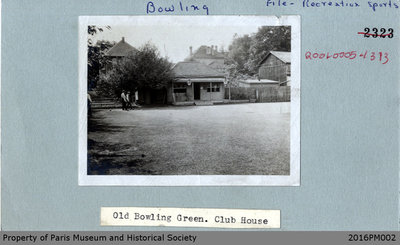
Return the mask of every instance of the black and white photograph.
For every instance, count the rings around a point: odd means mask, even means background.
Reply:
[[[147,186],[212,185],[270,185],[295,186],[300,185],[300,18],[296,16],[218,16],[205,18],[201,16],[92,16],[80,18],[79,40],[80,44],[79,77],[80,92],[79,185],[143,185]]]

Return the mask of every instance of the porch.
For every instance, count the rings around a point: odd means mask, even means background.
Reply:
[[[207,105],[214,104],[211,102],[223,102],[225,90],[224,85],[224,78],[212,78],[214,79],[206,78],[201,79],[179,79],[171,84],[169,91],[171,95],[171,103],[176,105],[185,104]]]

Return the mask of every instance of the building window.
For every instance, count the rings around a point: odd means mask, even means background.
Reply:
[[[220,92],[220,88],[219,84],[212,84],[212,85],[211,87],[207,87],[207,92]]]
[[[184,83],[180,84],[174,84],[174,93],[186,93],[186,88],[187,88],[186,84],[182,84]]]

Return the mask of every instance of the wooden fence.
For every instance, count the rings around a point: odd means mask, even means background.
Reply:
[[[250,100],[258,102],[290,102],[290,86],[273,86],[269,87],[263,87],[253,88],[239,87],[231,88],[230,91],[231,96],[231,100]],[[225,99],[229,99],[229,88],[225,88]]]

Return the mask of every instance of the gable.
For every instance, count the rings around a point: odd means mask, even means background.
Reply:
[[[224,59],[224,54],[214,49],[214,47],[210,47],[203,45],[204,46],[200,46],[193,54],[192,58],[197,59]]]
[[[122,57],[126,56],[131,52],[137,51],[137,49],[132,46],[126,42],[125,43],[124,37],[121,41],[116,44],[110,49],[106,52],[105,56],[112,57]]]
[[[278,60],[286,64],[291,64],[291,52],[279,51],[270,51],[265,57],[265,58],[260,61],[258,65],[259,66],[263,65],[268,59],[272,59],[272,57],[273,57]]]

